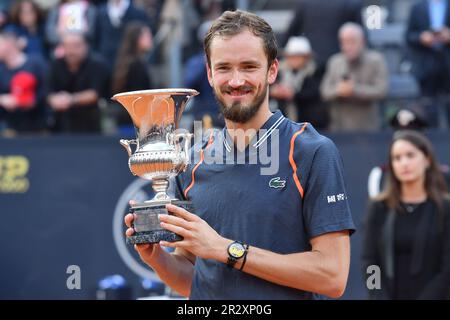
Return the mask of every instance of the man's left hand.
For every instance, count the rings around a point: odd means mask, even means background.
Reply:
[[[221,236],[202,219],[196,215],[191,213],[184,209],[174,205],[168,204],[166,206],[167,210],[175,215],[169,215],[163,214],[158,216],[161,222],[161,227],[177,234],[183,237],[183,240],[175,242],[171,242],[161,241],[160,244],[165,247],[182,248],[190,252],[194,255],[204,259],[212,259],[219,260],[221,255],[225,253],[229,241]]]

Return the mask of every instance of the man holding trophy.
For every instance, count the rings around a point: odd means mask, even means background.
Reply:
[[[186,147],[182,147],[188,136],[174,133],[173,129],[188,98],[197,93],[185,89],[155,92],[151,90],[142,92],[138,98],[125,94],[114,97],[126,107],[133,119],[138,135],[138,141],[121,141],[130,154],[129,166],[134,174],[151,179],[157,195],[151,201],[141,204],[132,204],[131,213],[125,217],[127,240],[134,244],[142,260],[149,265],[169,287],[190,299],[319,299],[325,296],[336,298],[341,296],[345,290],[350,264],[350,234],[355,230],[346,196],[341,158],[333,142],[321,135],[308,123],[293,123],[278,111],[272,114],[269,108],[268,86],[276,80],[278,68],[277,47],[273,31],[266,21],[253,14],[237,10],[225,12],[214,22],[204,40],[208,77],[227,124],[224,129],[213,133],[193,154],[196,160],[189,163]],[[270,155],[277,163],[277,171],[263,173],[263,161],[247,161],[260,153],[270,146]],[[168,178],[178,176],[184,201],[171,199],[166,194]],[[131,155],[130,142],[138,145],[135,154]],[[174,252],[165,251],[161,246],[175,248]],[[139,111],[146,108],[151,114]],[[237,163],[235,157],[245,160]]]

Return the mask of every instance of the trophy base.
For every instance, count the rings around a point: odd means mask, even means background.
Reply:
[[[150,244],[157,243],[160,241],[164,241],[173,242],[182,240],[182,237],[172,232],[161,227],[158,215],[163,214],[171,214],[166,210],[165,206],[170,203],[183,208],[190,212],[194,212],[193,204],[189,201],[175,200],[164,200],[160,201],[151,201],[147,203],[142,203],[133,205],[130,210],[130,213],[134,213],[136,217],[132,224],[135,231],[134,236],[127,237],[126,242],[128,244]]]

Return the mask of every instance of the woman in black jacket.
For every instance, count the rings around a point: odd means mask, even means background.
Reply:
[[[386,188],[383,193],[370,203],[365,223],[362,260],[365,274],[368,267],[375,265],[381,269],[381,289],[369,289],[369,299],[450,299],[450,200],[443,176],[438,166],[430,143],[427,138],[418,132],[405,130],[395,134],[389,150],[389,175]]]

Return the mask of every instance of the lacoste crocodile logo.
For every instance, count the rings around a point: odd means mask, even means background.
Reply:
[[[284,188],[286,183],[286,180],[281,180],[281,178],[279,177],[274,177],[276,178],[272,178],[269,182],[269,187],[274,188]]]

